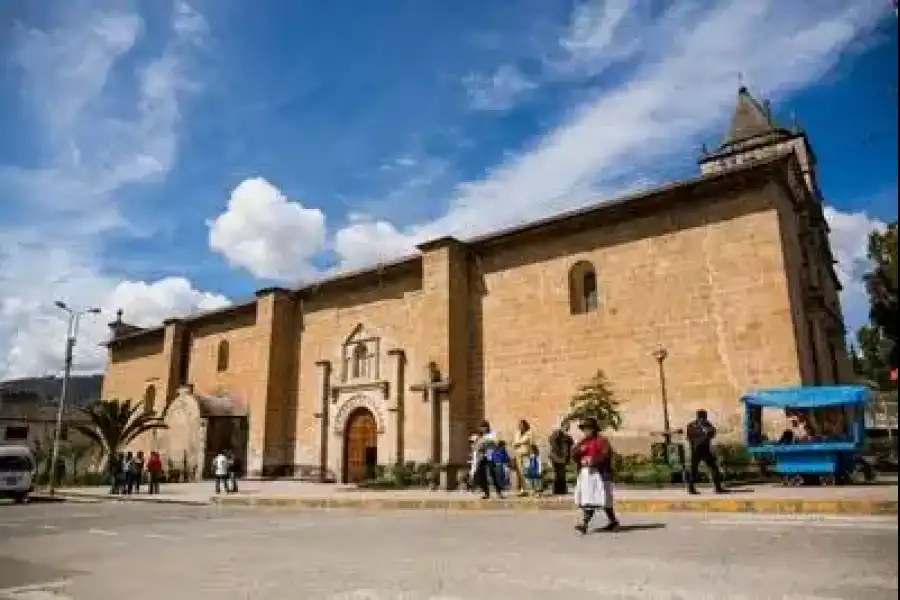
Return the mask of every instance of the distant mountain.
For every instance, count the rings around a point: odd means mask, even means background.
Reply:
[[[13,402],[18,401],[35,401],[41,403],[52,403],[56,401],[61,393],[62,383],[62,377],[46,377],[9,380],[0,382],[0,400]],[[86,406],[99,399],[101,394],[103,376],[99,374],[93,375],[71,375],[69,382],[69,387],[67,395],[67,405]]]

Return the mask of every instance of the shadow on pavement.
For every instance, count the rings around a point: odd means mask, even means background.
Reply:
[[[666,528],[666,525],[662,523],[638,523],[634,524],[622,524],[614,533],[626,533],[636,531],[641,531],[662,529]],[[603,528],[597,528],[592,530],[592,533],[610,533],[603,530]]]

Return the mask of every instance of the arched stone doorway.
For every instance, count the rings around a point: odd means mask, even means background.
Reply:
[[[370,410],[364,407],[358,407],[348,417],[344,434],[342,476],[342,481],[346,483],[360,483],[373,474],[378,463],[377,448],[378,425],[374,415]]]

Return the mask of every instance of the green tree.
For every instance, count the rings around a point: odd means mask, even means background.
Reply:
[[[141,435],[149,431],[168,428],[164,421],[152,411],[145,411],[142,403],[134,403],[130,400],[123,401],[111,400],[102,400],[88,407],[80,409],[88,419],[89,423],[73,424],[72,428],[77,430],[99,448],[104,459],[116,454]]]
[[[591,417],[597,420],[601,430],[618,430],[622,426],[623,418],[619,402],[615,398],[614,393],[603,371],[599,369],[596,374],[586,383],[580,386],[570,402],[570,419],[582,419]]]
[[[875,231],[870,234],[868,249],[868,257],[872,265],[871,271],[865,274],[864,279],[870,302],[870,325],[860,329],[857,337],[864,359],[869,362],[868,368],[877,368],[885,371],[898,366],[898,341],[900,341],[900,327],[898,309],[898,225],[895,221],[883,231]]]

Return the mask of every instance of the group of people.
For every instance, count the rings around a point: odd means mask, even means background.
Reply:
[[[238,461],[234,453],[230,450],[220,450],[213,459],[212,464],[212,469],[215,481],[215,494],[222,494],[223,488],[225,493],[234,493],[238,492],[238,486],[237,482],[239,469]]]
[[[477,433],[470,437],[471,455],[469,475],[467,481],[469,488],[481,489],[485,498],[490,497],[490,487],[493,486],[498,496],[502,497],[503,492],[509,489],[512,483],[511,475],[515,474],[517,489],[519,495],[540,494],[542,490],[542,473],[540,455],[530,424],[522,419],[512,445],[512,455],[505,441],[498,438],[487,421],[482,422]]]
[[[573,460],[580,466],[575,491],[575,501],[581,510],[581,518],[576,528],[582,534],[586,533],[595,514],[602,509],[609,521],[604,529],[612,531],[620,526],[613,508],[612,479],[612,448],[608,439],[601,434],[597,421],[591,417],[581,420],[579,427],[583,435],[577,444],[568,433],[568,420],[563,420],[550,437],[550,461],[554,468],[553,494],[567,494],[566,467]],[[477,433],[471,437],[472,459],[469,475],[470,486],[480,488],[485,499],[489,498],[491,486],[495,489],[497,496],[502,498],[503,491],[509,487],[509,475],[515,473],[519,495],[538,494],[543,490],[540,454],[529,422],[521,420],[512,444],[512,456],[509,456],[506,444],[497,438],[488,421],[482,422]]]
[[[109,473],[111,482],[110,495],[124,495],[139,494],[142,485],[146,478],[148,495],[158,494],[163,475],[163,467],[160,455],[155,451],[150,453],[146,460],[144,453],[140,451],[136,453],[128,452],[120,452],[111,458],[109,464]]]
[[[553,495],[568,494],[567,471],[573,461],[578,468],[574,496],[575,503],[581,509],[581,517],[576,529],[583,534],[587,532],[594,517],[599,511],[604,512],[608,522],[604,530],[612,531],[619,528],[619,521],[613,508],[613,448],[608,438],[603,435],[595,418],[583,418],[580,423],[581,438],[576,442],[569,433],[569,418],[563,418],[548,439],[549,461],[553,469]],[[471,465],[468,478],[470,488],[480,489],[485,499],[490,498],[491,486],[495,489],[497,496],[502,498],[503,491],[510,487],[510,475],[515,473],[519,495],[543,492],[540,454],[530,423],[521,419],[512,443],[512,455],[510,456],[506,443],[498,438],[488,421],[482,421],[477,433],[471,437]],[[710,472],[716,493],[724,493],[722,478],[712,446],[717,431],[705,410],[700,409],[684,431],[690,448],[690,469],[686,483],[689,494],[699,494],[695,484],[699,479],[700,466],[705,465]]]

